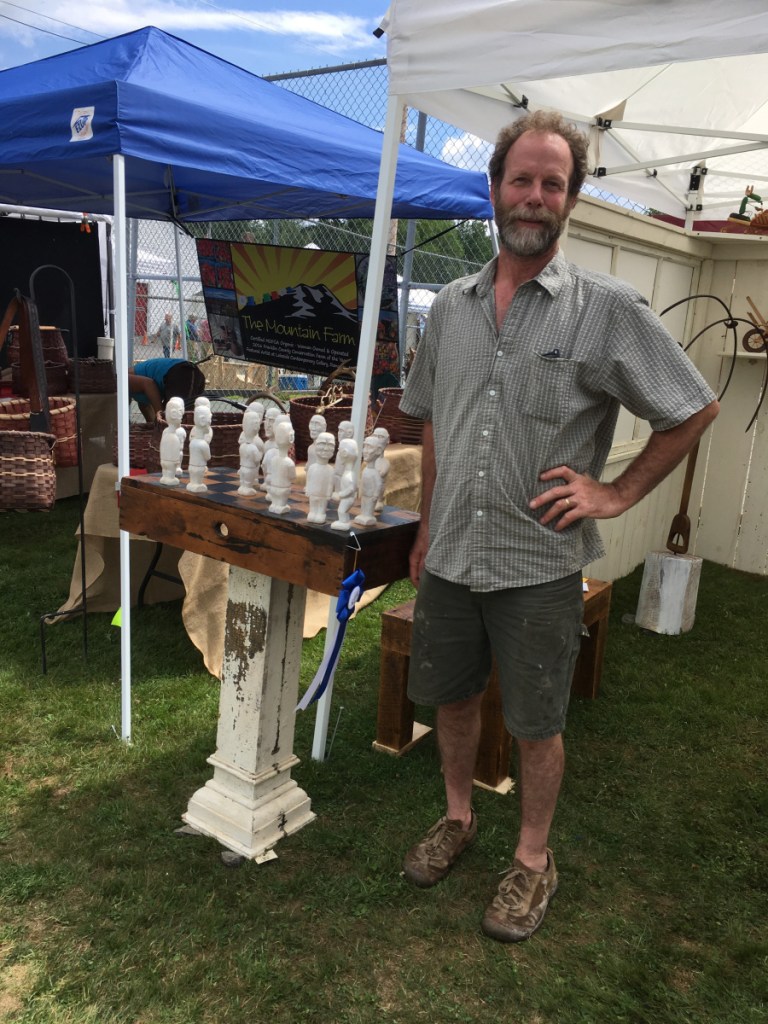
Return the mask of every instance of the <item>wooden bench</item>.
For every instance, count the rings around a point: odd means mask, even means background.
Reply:
[[[414,604],[413,600],[382,613],[380,682],[376,739],[373,744],[374,749],[399,756],[405,753],[432,730],[428,727],[415,721],[415,707],[407,695],[407,686]],[[576,663],[571,690],[572,695],[592,699],[598,696],[608,624],[612,587],[610,582],[589,579],[584,594],[584,622],[590,637],[585,637]],[[475,770],[475,784],[501,792],[507,792],[512,786],[509,770],[512,740],[504,725],[497,672],[494,665],[481,708],[482,720],[480,745]]]

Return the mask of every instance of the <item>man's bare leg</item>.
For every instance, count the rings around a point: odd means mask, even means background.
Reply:
[[[543,872],[547,867],[547,848],[549,832],[555,810],[564,768],[564,749],[561,734],[539,741],[516,740],[519,754],[519,778],[521,809],[521,828],[515,856],[525,865],[534,871]]]
[[[437,709],[437,731],[447,802],[446,817],[452,820],[461,821],[465,829],[469,827],[472,816],[471,805],[474,770],[476,762],[481,730],[481,707],[483,695],[479,694],[465,700],[441,706]]]

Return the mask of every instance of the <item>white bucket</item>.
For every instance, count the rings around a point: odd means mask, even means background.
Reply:
[[[114,360],[114,341],[112,338],[98,337],[97,342],[98,358],[102,360]]]

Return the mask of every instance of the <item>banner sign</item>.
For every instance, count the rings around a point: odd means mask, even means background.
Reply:
[[[203,239],[196,240],[203,292],[214,351],[218,354],[306,373],[327,375],[343,363],[357,364],[362,311],[369,257],[362,254]],[[392,345],[398,338],[398,299],[395,257],[387,257],[377,339]]]

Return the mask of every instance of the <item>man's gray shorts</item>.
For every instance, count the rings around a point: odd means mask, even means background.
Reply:
[[[408,695],[417,704],[436,706],[464,700],[484,691],[490,674],[493,653],[498,667],[505,723],[512,737],[540,741],[563,732],[573,673],[583,631],[583,590],[581,573],[538,585],[487,592],[472,592],[468,587],[452,583],[423,571],[417,593],[412,634]]]

